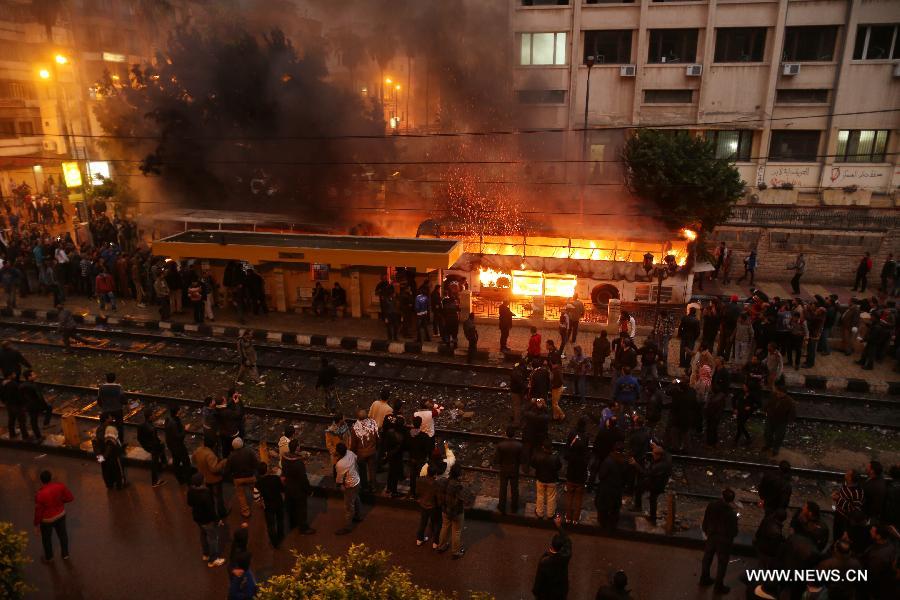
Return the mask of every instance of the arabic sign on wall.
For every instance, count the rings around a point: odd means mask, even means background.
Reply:
[[[855,185],[861,188],[877,190],[888,187],[894,168],[890,166],[879,166],[875,167],[863,166],[832,165],[824,168],[822,187],[837,187],[841,188]]]
[[[813,188],[817,186],[818,166],[782,165],[766,166],[764,181],[771,187],[776,187],[783,184],[788,183],[792,185],[796,188]]]

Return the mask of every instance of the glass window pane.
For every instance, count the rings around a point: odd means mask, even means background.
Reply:
[[[885,26],[870,26],[870,32],[869,41],[865,57],[867,60],[888,59],[891,53],[891,45],[894,29],[893,25]]]
[[[521,51],[520,64],[525,65],[531,64],[531,48],[532,34],[528,33],[523,33],[521,36]]]
[[[868,30],[867,26],[860,25],[858,28],[854,46],[854,53],[853,57],[855,60],[859,60],[863,59],[866,35]]]
[[[888,135],[888,130],[878,130],[873,152],[873,162],[883,162],[885,158],[885,152]]]
[[[752,146],[753,132],[749,130],[740,131],[740,138],[738,152],[736,160],[745,161],[749,161],[751,157]]]
[[[850,131],[846,130],[840,130],[838,136],[838,141],[836,154],[838,160],[843,160],[846,158],[848,141]]]
[[[858,144],[856,150],[856,160],[859,162],[868,162],[872,154],[876,132],[873,130],[863,130],[859,132]]]
[[[548,65],[553,64],[554,38],[554,34],[550,33],[534,33],[532,36],[532,60],[531,64],[538,65]]]
[[[737,152],[739,143],[739,132],[735,130],[730,131],[718,131],[716,138],[716,158],[733,160]]]
[[[566,64],[566,32],[556,33],[556,45],[555,60],[554,64],[561,65]]]

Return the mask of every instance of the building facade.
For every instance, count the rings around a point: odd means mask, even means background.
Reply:
[[[734,160],[748,188],[746,202],[755,204],[892,206],[900,178],[897,156],[900,101],[900,3],[890,0],[708,0],[696,1],[510,0],[515,92],[525,127],[560,129],[567,132],[556,150],[561,158],[600,161],[589,165],[588,182],[621,181],[621,168],[616,162],[627,132],[634,127],[670,127],[692,130],[712,138],[720,157]]]

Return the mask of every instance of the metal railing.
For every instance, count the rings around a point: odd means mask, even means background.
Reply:
[[[791,226],[811,228],[870,230],[884,231],[900,227],[900,214],[889,214],[882,212],[876,212],[865,208],[856,210],[807,207],[735,206],[725,225],[784,226]]]

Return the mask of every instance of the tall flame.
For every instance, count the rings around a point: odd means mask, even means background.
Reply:
[[[697,233],[690,229],[684,228],[679,232],[684,238],[691,242],[696,240],[697,236]]]

